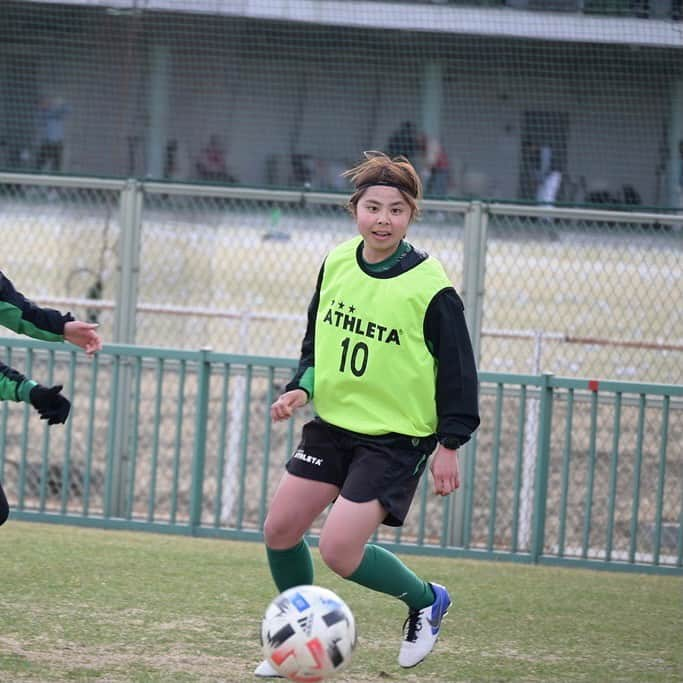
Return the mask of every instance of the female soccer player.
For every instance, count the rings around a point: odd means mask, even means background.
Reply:
[[[312,558],[304,534],[327,506],[333,503],[320,534],[319,551],[324,562],[341,577],[403,601],[409,609],[398,659],[401,667],[414,667],[432,651],[451,600],[446,588],[418,577],[396,555],[369,541],[379,525],[402,526],[429,456],[435,494],[445,496],[459,487],[458,448],[467,442],[479,424],[477,372],[461,301],[439,262],[405,240],[409,225],[416,216],[422,192],[419,176],[406,157],[391,158],[380,152],[366,152],[364,161],[344,173],[356,188],[348,203],[360,235],[334,248],[323,262],[312,299],[297,374],[270,408],[273,420],[286,420],[311,399],[317,416],[303,427],[300,443],[290,459],[270,505],[263,529],[269,566],[278,591],[313,582]],[[278,672],[265,660],[254,671],[257,677],[276,677]]]
[[[95,330],[98,325],[75,320],[71,314],[63,314],[53,309],[39,307],[16,291],[12,282],[0,271],[0,324],[18,333],[39,339],[56,342],[65,340],[82,348],[90,355],[103,348],[101,340]],[[45,387],[19,373],[0,361],[0,400],[24,401],[31,404],[49,425],[64,423],[69,415],[70,401],[61,394],[62,386]],[[0,526],[6,521],[9,515],[9,507],[5,493],[0,482]]]

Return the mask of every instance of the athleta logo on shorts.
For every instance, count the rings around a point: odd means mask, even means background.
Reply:
[[[299,449],[294,453],[293,458],[295,458],[316,466],[321,466],[323,459],[311,456],[306,454],[306,453]]]

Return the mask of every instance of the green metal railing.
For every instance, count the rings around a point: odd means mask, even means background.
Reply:
[[[0,476],[9,497],[13,518],[239,539],[260,539],[269,499],[304,422],[313,416],[308,407],[286,424],[271,424],[269,406],[292,375],[296,360],[123,345],[108,345],[91,360],[71,346],[7,337],[0,344],[4,361],[45,383],[62,382],[74,408],[65,426],[47,428],[28,405],[4,402],[0,408]],[[404,528],[379,530],[374,539],[402,552],[683,574],[683,386],[481,372],[480,377],[482,426],[461,454],[462,488],[445,499],[432,495],[430,477],[424,476]],[[310,530],[314,544],[322,518]]]

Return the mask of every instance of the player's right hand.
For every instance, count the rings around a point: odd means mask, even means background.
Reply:
[[[40,415],[41,419],[47,420],[49,425],[64,423],[69,415],[71,405],[70,401],[61,394],[62,389],[62,385],[56,385],[49,388],[38,384],[31,389],[29,393],[29,398],[31,403]]]
[[[98,324],[79,321],[70,321],[65,324],[64,329],[64,336],[65,340],[85,350],[88,355],[91,355],[102,349],[102,341],[100,337],[96,332]]]
[[[305,405],[308,401],[308,395],[303,389],[294,389],[281,395],[271,406],[271,418],[275,421],[280,421],[285,420],[291,417],[295,410]]]

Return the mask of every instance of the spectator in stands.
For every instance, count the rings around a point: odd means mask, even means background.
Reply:
[[[519,191],[519,199],[534,199],[536,192],[536,173],[538,153],[537,145],[528,139],[523,139],[521,149]]]
[[[417,131],[414,123],[407,120],[402,122],[400,126],[390,137],[387,144],[387,155],[392,158],[402,155],[414,163],[418,150]]]
[[[39,307],[16,290],[10,280],[0,271],[0,324],[17,333],[48,341],[67,341],[82,348],[90,355],[103,348],[101,340],[95,330],[98,325],[75,320],[70,313],[65,314],[53,309]],[[37,410],[41,418],[47,420],[48,425],[65,423],[70,410],[70,401],[61,394],[62,386],[45,387],[26,377],[16,370],[0,362],[0,400],[8,400],[29,403]],[[1,483],[0,484],[0,526],[6,521],[9,515],[9,505]]]
[[[558,195],[562,179],[562,174],[556,165],[553,155],[553,149],[548,145],[541,145],[538,149],[537,165],[536,172],[536,201],[545,205],[550,206],[554,204]]]
[[[62,171],[64,136],[64,121],[70,110],[62,98],[46,98],[40,101],[37,117],[39,133],[39,144],[37,162],[39,171],[58,173]]]
[[[196,165],[198,174],[200,179],[211,182],[232,183],[236,183],[237,179],[228,172],[224,147],[218,135],[211,135],[208,143],[201,151]]]
[[[418,144],[422,162],[421,167],[421,173],[425,189],[425,196],[445,197],[448,193],[450,174],[450,163],[445,149],[438,139],[422,132],[418,139]]]

